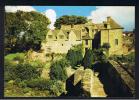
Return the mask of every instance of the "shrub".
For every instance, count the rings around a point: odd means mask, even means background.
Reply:
[[[62,93],[64,90],[63,83],[59,82],[55,80],[46,80],[41,78],[39,79],[33,79],[29,81],[27,81],[27,87],[34,88],[36,88],[40,90],[48,90],[49,91],[51,95],[53,95],[57,96],[59,94],[57,93]]]
[[[27,83],[26,85],[25,81],[22,81],[18,83],[18,86],[22,88],[26,88],[27,87]]]
[[[87,68],[88,66],[90,68],[93,62],[93,54],[92,50],[88,49],[85,54],[85,55],[83,59],[83,66]]]
[[[14,80],[16,78],[15,69],[15,65],[13,65],[11,61],[5,59],[4,66],[4,80],[7,81]]]
[[[108,62],[108,58],[107,57],[103,52],[104,50],[101,48],[97,49],[95,49],[93,50],[94,62],[97,61],[97,62],[106,63]]]
[[[19,56],[17,56],[12,60],[18,60],[16,61],[23,62],[24,61],[24,57],[17,55]]]
[[[66,59],[69,60],[70,63],[72,67],[78,65],[79,63],[80,65],[83,59],[82,51],[82,47],[79,45],[75,46],[73,46],[68,52],[66,56]]]
[[[91,68],[92,64],[96,63],[94,62],[106,63],[108,61],[106,56],[103,52],[103,49],[101,48],[99,49],[95,49],[91,50],[89,49],[87,50],[83,59],[83,66],[86,67]]]
[[[16,66],[15,71],[15,73],[18,79],[19,78],[22,80],[30,80],[30,79],[39,77],[41,73],[40,71],[37,71],[37,68],[27,63],[20,63]]]
[[[66,80],[67,76],[65,68],[67,66],[69,66],[69,64],[67,60],[63,59],[61,59],[61,60],[53,62],[50,69],[50,75],[51,79],[55,80],[59,80],[64,81]]]

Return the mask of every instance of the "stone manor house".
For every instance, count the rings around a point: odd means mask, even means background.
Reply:
[[[123,27],[122,27],[117,23],[109,16],[106,21],[103,21],[103,23],[97,24],[94,23],[90,20],[88,20],[88,22],[84,24],[70,25],[63,25],[62,24],[61,29],[57,30],[49,30],[47,34],[45,42],[42,43],[42,48],[45,52],[46,53],[67,53],[70,48],[74,45],[82,44],[84,49],[83,48],[84,52],[89,48],[91,49],[94,48],[98,48],[104,44],[105,43],[109,43],[110,45],[109,54],[122,54],[122,39]]]

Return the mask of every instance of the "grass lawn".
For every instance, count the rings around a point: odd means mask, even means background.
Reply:
[[[5,56],[5,60],[10,60],[11,61],[15,59],[13,58],[19,57],[24,58],[25,57],[25,53],[12,53],[14,54],[9,54]]]

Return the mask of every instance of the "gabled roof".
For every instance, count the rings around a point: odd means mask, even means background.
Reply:
[[[81,38],[81,31],[79,30],[71,30],[75,33],[77,40],[80,40]]]
[[[57,34],[61,31],[59,30],[51,30],[53,34],[53,35],[57,36]]]
[[[108,22],[106,23],[109,23],[111,28],[111,29],[120,28],[122,29],[124,27],[121,26],[110,17],[107,17],[110,19],[106,21]]]
[[[67,39],[70,32],[70,30],[62,30],[66,37]]]

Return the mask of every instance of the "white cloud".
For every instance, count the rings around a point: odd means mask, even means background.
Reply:
[[[27,12],[33,11],[37,11],[31,6],[5,6],[5,11],[8,12],[17,12],[19,10]]]
[[[133,6],[98,6],[95,8],[97,8],[96,10],[91,12],[90,16],[88,16],[88,19],[92,19],[93,22],[98,23],[102,23],[100,22],[105,21],[107,16],[111,16],[115,21],[125,28],[125,30],[133,30],[134,27],[135,29],[135,7]]]
[[[45,15],[50,19],[51,23],[49,26],[50,29],[54,29],[54,27],[55,29],[54,24],[56,20],[56,14],[55,10],[51,9],[49,9],[45,11]]]

